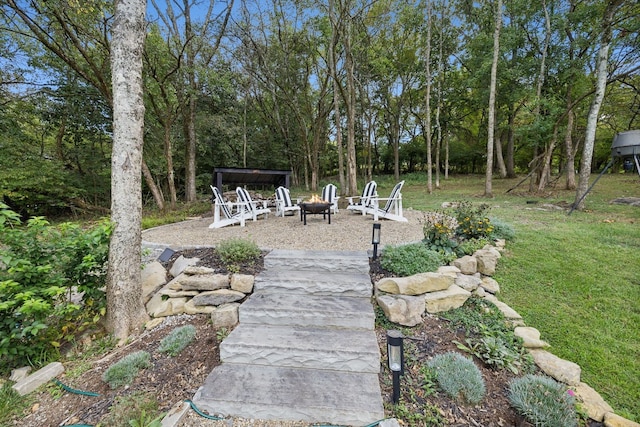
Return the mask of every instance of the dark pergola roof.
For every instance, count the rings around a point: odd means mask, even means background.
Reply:
[[[279,186],[283,186],[289,189],[291,171],[285,170],[254,169],[242,168],[214,168],[213,179],[213,183],[221,192],[223,184],[227,185],[238,186],[270,187],[275,188]]]

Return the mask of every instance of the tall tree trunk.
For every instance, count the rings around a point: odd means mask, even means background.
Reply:
[[[575,158],[575,149],[573,145],[573,138],[572,138],[575,116],[572,108],[570,108],[567,114],[567,127],[564,139],[564,146],[566,161],[566,179],[565,188],[569,190],[576,190]],[[567,102],[570,103],[572,99],[568,98]]]
[[[346,58],[345,63],[347,74],[346,96],[347,120],[347,173],[348,195],[358,195],[357,176],[356,151],[355,136],[355,104],[356,100],[355,85],[355,67],[351,45],[352,29],[352,18],[347,15],[345,41],[344,45]]]
[[[500,133],[498,138],[495,139],[495,143],[496,159],[499,172],[501,178],[506,178],[507,172],[505,163],[503,155],[502,140],[503,135],[504,134]]]
[[[332,36],[329,45],[328,61],[332,80],[333,96],[334,117],[336,132],[336,145],[338,157],[338,167],[339,189],[340,195],[346,195],[347,190],[346,185],[344,161],[344,154],[342,132],[342,118],[341,118],[339,97],[341,86],[338,77],[336,52],[335,48],[338,42],[340,35],[340,31],[335,14],[335,5],[333,0],[329,0],[328,5],[328,12],[331,25]]]
[[[144,159],[142,159],[142,174],[146,183],[150,190],[157,206],[161,211],[165,209],[164,201],[164,197],[160,189],[156,184],[153,178],[153,176]]]
[[[186,58],[188,93],[188,100],[184,117],[186,122],[185,127],[186,132],[185,137],[185,202],[196,202],[196,185],[195,181],[196,171],[196,149],[197,145],[196,134],[196,94],[198,89],[195,74],[195,54],[193,44],[189,42],[194,38],[191,19],[190,4],[190,0],[184,0],[185,39],[188,43],[185,50]],[[175,207],[172,201],[172,209]]]
[[[581,210],[584,209],[585,200],[584,196],[588,188],[595,141],[599,110],[604,98],[606,87],[609,50],[612,38],[612,23],[614,15],[618,7],[622,4],[624,0],[609,0],[603,18],[602,25],[601,42],[597,58],[596,71],[596,85],[594,97],[590,107],[587,120],[587,124],[581,162],[579,178],[574,205],[575,209]]]
[[[425,100],[425,138],[427,157],[427,190],[430,195],[433,191],[432,160],[431,120],[431,108],[430,104],[431,82],[430,60],[431,48],[431,2],[427,0],[427,35],[425,55],[425,77],[426,81]]]
[[[497,68],[499,56],[499,40],[502,23],[502,0],[497,0],[495,15],[494,44],[493,51],[493,58],[491,70],[490,91],[488,113],[488,129],[487,152],[487,157],[485,181],[485,188],[484,197],[493,197],[492,188],[493,156],[495,125],[495,104],[497,80]]]
[[[115,10],[111,44],[111,57],[113,100],[113,137],[111,191],[112,196],[111,213],[113,232],[110,242],[107,281],[107,326],[119,343],[123,344],[131,332],[142,325],[148,317],[144,308],[140,278],[142,197],[141,190],[141,172],[144,122],[144,109],[142,74],[142,57],[146,26],[145,18],[146,0],[120,0],[115,2]]]
[[[514,158],[515,150],[515,122],[516,112],[512,105],[510,109],[508,120],[509,124],[508,129],[509,127],[507,138],[507,153],[506,160],[507,178],[516,178],[515,167],[515,162]]]
[[[177,194],[175,184],[175,175],[173,161],[173,147],[171,139],[171,121],[166,121],[164,125],[164,151],[166,163],[167,180],[169,191],[169,197],[170,209],[173,210],[176,208],[177,198]]]

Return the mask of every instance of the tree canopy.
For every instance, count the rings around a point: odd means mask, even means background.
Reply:
[[[380,173],[426,172],[436,172],[436,186],[441,173],[483,173],[498,176],[529,175],[529,191],[544,191],[552,175],[565,176],[565,186],[576,189],[575,171],[589,152],[589,114],[598,86],[598,69],[604,85],[587,172],[600,170],[610,157],[610,143],[617,132],[640,128],[640,3],[630,0],[547,0],[540,2],[513,0],[482,2],[435,0],[362,2],[357,0],[205,2],[194,0],[150,1],[148,7],[143,67],[145,122],[143,164],[143,199],[169,209],[179,201],[195,201],[197,192],[207,193],[213,167],[242,167],[292,170],[294,183],[316,190],[324,180],[339,181],[342,193],[356,194],[358,180]],[[110,61],[114,9],[110,1],[2,0],[0,8],[0,193],[7,204],[30,215],[65,213],[78,209],[101,210],[109,208],[113,102]],[[609,35],[606,63],[598,62],[604,34]],[[503,24],[496,41],[494,35],[498,17]],[[492,64],[496,66],[494,91],[492,83]]]

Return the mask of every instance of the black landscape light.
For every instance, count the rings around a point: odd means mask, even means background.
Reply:
[[[393,404],[397,404],[400,396],[400,376],[404,374],[403,338],[402,333],[397,330],[387,330],[387,350],[388,364],[389,368],[392,372],[393,378],[393,394],[392,398]]]
[[[160,255],[157,259],[161,262],[165,262],[169,261],[175,252],[171,249],[170,248],[166,248]]]
[[[373,250],[373,259],[377,259],[377,252],[378,246],[380,243],[381,224],[379,223],[374,223],[373,226],[372,238]]]

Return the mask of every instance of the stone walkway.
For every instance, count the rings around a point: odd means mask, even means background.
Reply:
[[[192,400],[198,407],[210,413],[241,417],[280,420],[298,420],[315,423],[362,426],[385,418],[379,383],[380,355],[374,328],[375,315],[371,301],[372,285],[368,274],[369,262],[366,252],[273,250],[264,258],[265,269],[256,279],[254,292],[240,308],[238,325],[220,345],[221,364],[213,370]]]

